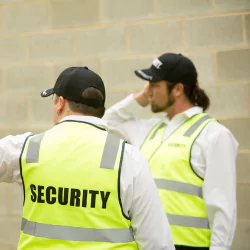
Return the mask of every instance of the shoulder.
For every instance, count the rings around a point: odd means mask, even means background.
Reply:
[[[238,143],[231,131],[223,125],[217,121],[210,121],[205,127],[198,138],[196,140],[201,139],[205,142],[207,142],[204,144],[212,144],[216,145],[217,142],[221,141],[226,143],[230,143],[236,147],[238,147]]]
[[[148,132],[152,129],[158,124],[162,122],[162,119],[158,118],[150,118],[152,119],[143,120],[142,118],[141,123],[144,124],[148,131]]]
[[[21,149],[24,144],[27,138],[31,135],[33,134],[31,132],[27,132],[27,133],[17,135],[13,136],[14,135],[9,135],[5,137],[0,140],[0,145],[11,145],[15,147],[20,147]]]
[[[138,148],[130,144],[126,143],[125,145],[123,159],[122,171],[124,171],[128,172],[134,176],[135,177],[140,175],[140,173],[144,171],[149,169],[149,165],[146,159],[142,154]]]
[[[217,121],[212,121],[208,123],[203,130],[203,134],[204,133],[211,137],[216,137],[221,135],[228,136],[234,138],[234,137],[230,130],[219,122]]]

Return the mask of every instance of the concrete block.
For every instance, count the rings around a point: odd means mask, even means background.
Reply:
[[[21,224],[21,217],[7,216],[0,218],[0,242],[4,243],[8,245],[17,244],[19,237],[20,230]]]
[[[84,57],[106,56],[110,56],[124,54],[126,50],[125,39],[125,27],[121,26],[116,26],[112,27],[98,29],[82,30],[77,33],[77,38],[78,44],[79,56]]]
[[[7,215],[9,211],[10,207],[10,199],[9,201],[10,193],[10,184],[5,183],[1,183],[0,194],[1,203],[0,204],[0,217],[3,217]]]
[[[29,65],[27,66],[23,66],[13,67],[6,70],[6,90],[11,92],[16,91],[14,92],[18,91],[18,93],[28,93],[32,92],[39,96],[41,92],[49,86],[51,85],[51,69],[49,66],[43,65]]]
[[[195,65],[196,68],[198,73],[198,80],[201,86],[204,84],[208,84],[216,82],[215,81],[215,77],[213,59],[213,53],[209,52],[202,52],[198,53],[191,53],[186,55],[188,58],[192,60]]]
[[[230,129],[233,134],[239,143],[240,150],[241,149],[249,149],[250,147],[250,133],[249,129],[250,125],[250,118],[244,118],[246,119],[241,118],[243,119],[233,119],[221,120],[220,122]]]
[[[52,97],[43,98],[39,96],[37,97],[32,97],[28,98],[28,103],[31,117],[30,118],[33,123],[40,123],[45,122],[51,125],[52,126],[53,125],[52,106]]]
[[[237,165],[236,163],[237,169],[237,183],[244,184],[250,184],[250,154],[244,153],[239,153],[237,157]]]
[[[6,66],[6,64],[8,64],[24,60],[26,59],[26,48],[25,39],[26,38],[18,36],[20,37],[5,38],[1,38],[0,41],[0,55],[1,53],[0,61],[0,65],[2,65]]]
[[[4,28],[4,32],[20,32],[35,31],[48,29],[49,25],[49,5],[44,1],[30,1],[25,3],[15,5],[7,6],[3,9],[3,14],[4,22],[3,20]]]
[[[8,4],[20,2],[24,2],[24,0],[0,0],[0,4]],[[1,248],[0,247],[0,249],[1,249]]]
[[[245,185],[243,186],[237,186],[237,202],[238,218],[243,219],[250,219],[250,204],[249,200],[250,190],[250,186],[245,186]]]
[[[249,45],[250,43],[250,15],[246,15],[245,18],[246,28],[245,26],[246,34],[246,38]]]
[[[87,59],[89,60],[85,59],[80,59],[79,61],[79,65],[82,66],[86,66],[91,70],[98,74],[102,77],[101,70],[101,64],[99,59],[93,59],[95,60]]]
[[[158,13],[160,17],[182,16],[199,15],[213,12],[213,10],[212,1],[208,0],[158,0]]]
[[[248,221],[238,221],[236,229],[236,231],[232,247],[232,250],[249,250],[250,242],[250,236],[249,238],[250,232],[250,222]]]
[[[125,1],[109,0],[104,0],[102,3],[102,11],[103,21],[106,22],[124,21],[131,20],[145,19],[149,19],[154,17],[154,1],[152,0],[129,0]]]
[[[6,96],[6,92],[5,90],[1,93],[3,93],[0,98],[1,98],[2,101],[0,107],[0,126],[1,124],[4,128],[5,124],[6,126],[5,122],[5,118],[8,111],[6,107],[6,103],[5,102],[6,98],[5,94]],[[2,138],[2,135],[5,136],[3,133],[3,131],[1,131],[0,134],[0,138]]]
[[[0,240],[0,249],[5,250],[16,250],[17,248],[18,247],[14,244],[6,244],[1,242],[1,238]]]
[[[33,60],[48,60],[53,59],[51,60],[73,57],[74,55],[74,35],[71,31],[70,33],[66,32],[68,33],[60,33],[45,35],[38,35],[30,37],[29,41],[30,57]]]
[[[24,97],[20,95],[12,93],[11,97],[6,98],[6,113],[4,121],[5,121],[6,126],[13,126],[13,123],[18,123],[18,126],[19,124],[27,122],[28,118],[28,103],[25,97]]]
[[[88,25],[92,25],[98,23],[99,23],[99,10],[100,0],[73,0],[75,1],[69,0],[52,0],[51,2],[52,16],[52,24],[53,28],[71,27],[76,26]]]
[[[105,105],[106,109],[110,108],[111,106],[124,99],[130,94],[124,91],[113,91],[108,88],[107,89],[106,97],[106,101]]]
[[[2,127],[1,126],[0,133],[0,137],[1,139],[8,135],[10,134],[6,133],[6,128]],[[4,119],[3,117],[2,122]],[[3,124],[4,126],[4,123]]]
[[[4,93],[5,89],[5,85],[3,77],[3,70],[0,70],[0,93]]]
[[[245,94],[244,97],[246,100],[248,111],[249,117],[250,115],[250,81],[247,85],[247,89]]]
[[[78,59],[80,60],[69,61],[62,63],[54,64],[53,68],[54,72],[53,82],[52,86],[55,83],[58,77],[62,71],[69,67],[82,66],[86,66],[91,70],[100,75],[101,71],[100,62],[98,59],[90,60],[92,59]]]
[[[153,57],[146,57],[144,58],[138,58],[113,60],[109,59],[101,61],[102,71],[103,78],[105,83],[111,91],[125,91],[126,93],[131,92],[136,92],[142,89],[147,82],[139,78],[135,74],[133,70],[146,68],[150,67],[152,63],[155,58]]]
[[[181,23],[177,21],[171,21],[163,23],[144,24],[134,25],[130,26],[130,52],[135,53],[164,53],[169,52],[175,50],[180,50],[182,46],[182,38]]]
[[[218,85],[214,87],[209,88],[206,88],[208,96],[210,97],[211,103],[211,107],[209,111],[217,118],[219,119],[243,117],[247,117],[248,115],[248,105],[247,107],[248,100],[246,96],[245,98],[245,93],[247,93],[248,89],[248,85],[244,84],[224,84],[222,85]]]
[[[26,0],[0,0],[0,4],[7,4],[14,3],[23,2]],[[0,249],[1,249],[1,248],[0,247]]]
[[[10,188],[10,195],[8,198],[10,202],[10,208],[11,208],[9,212],[11,216],[16,217],[20,217],[22,216],[23,204],[23,188],[21,185],[17,184],[12,184]]]
[[[30,121],[27,123],[23,122],[22,124],[16,124],[16,126],[13,126],[11,123],[6,129],[6,134],[9,135],[9,134],[13,135],[22,134],[28,132],[32,132],[30,133],[36,134],[41,133],[51,128],[52,127],[50,123],[38,123],[34,121]]]
[[[245,49],[241,50],[228,51],[218,52],[217,55],[217,67],[218,76],[219,80],[225,81],[230,80],[245,80],[246,78],[250,78],[250,72],[249,68],[250,62],[250,49]]]
[[[185,22],[186,34],[186,42],[188,48],[205,47],[228,46],[239,45],[243,44],[243,25],[241,16],[228,16],[224,17],[215,17],[209,18],[188,20]]]
[[[233,11],[240,11],[249,10],[250,8],[250,1],[248,0],[215,0],[215,7],[216,11],[222,12]]]

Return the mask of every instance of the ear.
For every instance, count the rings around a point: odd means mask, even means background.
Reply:
[[[173,92],[174,96],[179,97],[177,96],[181,96],[184,92],[184,85],[181,83],[177,83],[174,88],[172,92]]]
[[[61,96],[60,95],[58,102],[57,112],[59,113],[64,109],[65,105],[65,99]]]

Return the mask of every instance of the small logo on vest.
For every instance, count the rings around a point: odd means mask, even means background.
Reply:
[[[171,147],[181,148],[185,148],[187,146],[185,144],[175,143],[168,143],[168,146]]]

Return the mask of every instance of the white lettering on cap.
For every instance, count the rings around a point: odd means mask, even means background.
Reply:
[[[158,69],[160,69],[161,65],[162,67],[162,63],[158,58],[154,60],[152,64]]]
[[[47,95],[47,90],[44,90],[43,93],[44,96]]]
[[[148,80],[152,80],[153,78],[153,77],[146,74],[142,71],[140,70],[137,71],[137,72],[146,79]]]

